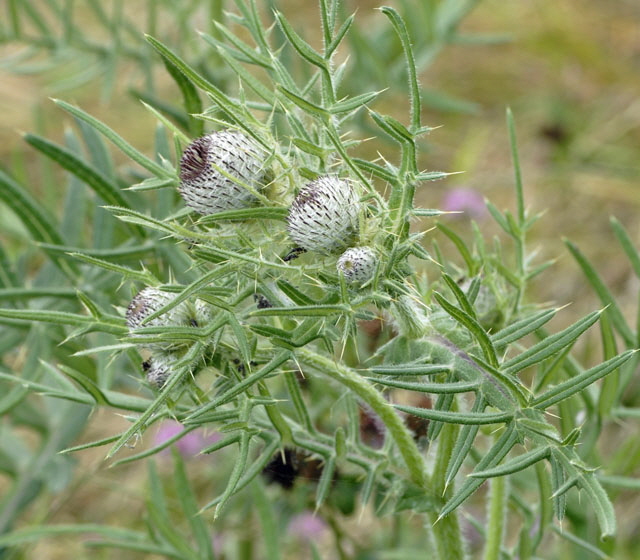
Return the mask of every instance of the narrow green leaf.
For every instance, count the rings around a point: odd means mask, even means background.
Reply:
[[[437,394],[470,392],[478,389],[480,383],[474,382],[462,382],[440,383],[427,383],[398,381],[391,379],[384,379],[369,377],[367,379],[377,384],[395,388],[413,391]]]
[[[452,366],[447,364],[403,364],[399,365],[389,365],[373,366],[366,370],[361,371],[368,373],[373,373],[381,375],[402,376],[413,376],[430,375],[449,372],[452,370]]]
[[[323,57],[318,53],[296,33],[293,28],[282,14],[276,10],[274,14],[279,25],[290,43],[300,55],[304,59],[323,70],[327,70],[327,63]]]
[[[523,470],[532,465],[540,461],[549,457],[551,448],[547,446],[533,449],[518,456],[496,467],[483,470],[475,470],[468,476],[485,479],[495,477],[510,475]]]
[[[490,338],[486,332],[474,317],[457,308],[447,301],[446,299],[436,292],[434,298],[450,316],[463,326],[474,336],[481,348],[487,362],[493,367],[498,368],[498,361],[495,349],[492,344]]]
[[[394,405],[394,408],[413,415],[430,420],[458,424],[484,425],[488,424],[505,423],[510,421],[514,418],[512,413],[485,413],[463,412],[454,412],[401,405]]]
[[[475,438],[479,429],[479,425],[464,425],[460,430],[459,434],[451,454],[445,475],[445,487],[449,487],[455,478],[466,457],[471,452]],[[482,413],[486,407],[486,401],[481,395],[477,395],[472,410],[473,413]]]
[[[161,55],[164,66],[182,93],[184,107],[189,119],[189,131],[195,136],[201,136],[203,132],[203,121],[195,118],[191,115],[202,113],[202,104],[196,88],[189,78],[169,59]]]
[[[317,511],[322,506],[326,499],[330,490],[332,482],[333,482],[335,473],[335,458],[331,456],[325,460],[323,469],[318,482],[315,499],[315,507]]]
[[[168,379],[159,395],[156,398],[145,410],[140,416],[120,437],[108,453],[106,458],[111,458],[137,434],[139,434],[147,425],[149,419],[153,417],[168,398],[175,387],[182,383],[184,375],[187,375],[194,360],[198,358],[203,349],[203,345],[199,342],[195,342],[187,353],[174,366],[175,370],[174,374]]]
[[[118,274],[126,278],[139,281],[147,285],[154,286],[158,285],[159,281],[148,271],[143,271],[135,270],[125,266],[116,264],[81,253],[70,253],[74,258],[87,263]]]
[[[0,309],[0,318],[15,319],[20,321],[33,322],[42,322],[79,327],[83,327],[88,332],[89,330],[93,331],[104,332],[116,335],[122,335],[126,334],[127,330],[122,321],[116,322],[112,322],[96,321],[94,318],[63,311],[53,311],[37,309],[23,309],[19,310],[11,309]]]
[[[572,544],[577,546],[586,552],[602,560],[611,560],[611,556],[601,550],[597,547],[572,533],[564,527],[555,525],[551,525],[550,527],[558,536]]]
[[[297,94],[281,85],[278,85],[278,91],[282,93],[286,98],[292,102],[298,107],[310,115],[314,115],[320,118],[324,121],[328,121],[331,115],[329,111],[320,106]]]
[[[387,115],[383,115],[372,110],[369,110],[369,113],[374,122],[387,134],[401,144],[414,144],[414,135],[401,123],[392,117]]]
[[[87,164],[80,158],[67,149],[39,136],[27,133],[24,138],[29,144],[67,170],[92,189],[105,203],[117,206],[130,207],[129,203],[120,191],[117,185],[100,172]],[[145,231],[139,227],[133,227],[129,229],[140,238],[145,238]]]
[[[617,400],[620,375],[619,371],[615,371],[610,375],[606,376],[602,383],[601,389],[598,398],[598,413],[603,418],[608,417],[613,407]],[[605,359],[610,359],[616,356],[618,352],[616,345],[615,334],[610,322],[609,316],[606,313],[601,316],[600,325],[603,344],[603,354]]]
[[[566,493],[558,491],[563,487],[565,480],[565,474],[561,464],[554,454],[551,454],[549,460],[551,467],[551,486],[553,491],[552,498],[555,517],[560,521],[562,521],[564,517],[566,509]]]
[[[629,260],[636,276],[640,279],[640,255],[634,245],[627,231],[615,217],[610,217],[610,223],[615,235],[623,249]]]
[[[238,451],[233,469],[230,475],[225,489],[217,504],[213,518],[217,518],[228,500],[236,491],[237,486],[242,474],[246,469],[248,460],[249,444],[252,436],[247,432],[243,431],[240,438]]]
[[[453,242],[466,264],[467,268],[467,275],[470,277],[474,277],[477,272],[477,266],[465,243],[459,235],[458,235],[451,229],[439,222],[435,226]]]
[[[601,537],[603,539],[615,536],[616,532],[616,519],[614,509],[610,499],[596,477],[594,473],[587,473],[580,478],[579,486],[585,493],[589,499],[594,510],[600,527]]]
[[[241,479],[237,482],[235,491],[238,492],[241,490],[254,480],[264,469],[273,458],[273,457],[280,445],[279,439],[275,438],[269,441],[268,442],[264,450],[256,460],[252,460],[246,469]],[[202,509],[202,512],[220,503],[221,497],[217,497],[205,505]]]
[[[623,338],[629,349],[635,347],[636,338],[627,323],[613,295],[606,286],[591,264],[575,244],[565,239],[564,242],[582,270],[587,279],[603,304],[606,308],[605,312],[610,316],[613,325]]]
[[[345,313],[349,313],[350,307],[343,305],[307,305],[309,306],[285,307],[275,307],[260,309],[251,312],[250,316],[262,317],[263,316],[283,316],[306,317],[321,317]]]
[[[24,187],[0,169],[0,197],[18,217],[35,241],[60,245],[64,245],[65,243],[58,231],[53,219],[49,214],[27,191]],[[75,279],[77,275],[77,269],[63,259],[50,255],[52,260],[70,279]]]
[[[213,400],[197,408],[189,415],[185,421],[189,421],[210,411],[230,401],[240,394],[244,392],[250,387],[254,385],[279,368],[290,359],[291,355],[288,350],[282,350],[268,363],[258,370],[234,385],[233,387],[217,397]]]
[[[352,25],[355,19],[355,15],[349,15],[342,24],[329,43],[326,44],[325,51],[325,57],[329,59],[340,44],[348,32]]]
[[[475,320],[477,320],[475,311],[472,305],[469,301],[466,294],[454,280],[447,274],[443,272],[442,278],[451,291],[458,302],[462,311]]]
[[[485,453],[476,467],[476,471],[486,470],[499,464],[517,442],[520,437],[516,430],[514,424],[509,424],[503,433],[489,451]],[[483,479],[468,477],[458,490],[443,507],[439,515],[439,520],[453,511],[478,489],[484,481]]]
[[[224,48],[236,59],[262,67],[267,70],[273,70],[270,58],[265,56],[256,49],[244,42],[225,26],[217,21],[213,21],[217,31],[221,33],[224,37],[237,50],[233,51],[227,44],[217,40],[214,36],[200,32],[203,39],[217,49]]]
[[[99,132],[109,140],[124,153],[134,161],[153,174],[159,177],[173,178],[173,173],[165,169],[154,161],[137,150],[114,131],[106,125],[97,119],[80,109],[60,100],[53,100],[56,104],[71,114],[87,123]]]
[[[491,336],[491,340],[495,348],[499,350],[511,343],[519,340],[530,334],[545,324],[555,316],[557,309],[551,309],[542,311],[526,317],[502,329]]]
[[[213,558],[213,554],[211,534],[210,528],[202,515],[200,515],[196,497],[189,481],[184,462],[178,451],[173,449],[174,471],[174,482],[176,493],[182,507],[182,511],[191,528],[199,552],[203,558]]]
[[[512,158],[515,176],[515,182],[516,198],[518,222],[520,226],[524,225],[526,217],[522,178],[516,139],[515,125],[514,121],[513,114],[510,108],[507,108],[506,115]]]
[[[369,92],[367,93],[358,95],[335,103],[329,109],[329,113],[334,114],[347,113],[353,111],[362,107],[376,98],[381,92]]]
[[[88,534],[99,535],[116,540],[140,542],[145,542],[147,537],[144,533],[127,529],[97,524],[51,524],[44,526],[38,526],[15,530],[10,533],[0,536],[0,546],[14,546],[26,543],[35,542],[44,538],[62,535],[79,535]]]
[[[223,49],[219,47],[218,52],[230,69],[245,83],[263,100],[270,106],[273,107],[276,105],[276,97],[273,91],[267,87],[250,72],[248,71]]]
[[[286,221],[289,209],[282,207],[256,207],[254,208],[248,208],[233,210],[227,210],[210,215],[201,217],[198,222],[204,224],[214,223],[218,221],[233,220],[267,220]]]
[[[280,532],[278,527],[279,517],[276,512],[275,505],[270,494],[265,491],[264,484],[260,478],[257,478],[252,485],[252,503],[254,506],[261,524],[261,531],[264,542],[264,549],[265,557],[271,560],[281,560],[281,546],[279,540],[279,534]]]
[[[545,409],[578,393],[599,379],[605,376],[618,368],[628,360],[637,350],[629,350],[619,355],[596,366],[554,387],[531,401],[531,406],[538,409]]]
[[[400,40],[406,61],[406,67],[408,74],[410,90],[411,126],[413,130],[418,130],[421,125],[421,103],[420,90],[411,40],[404,20],[394,8],[387,6],[379,8],[383,14],[389,18]]]
[[[596,322],[599,318],[602,312],[596,310],[565,329],[546,338],[520,354],[502,364],[501,369],[508,374],[516,374],[531,366],[540,362],[562,350],[568,345],[575,340]]]

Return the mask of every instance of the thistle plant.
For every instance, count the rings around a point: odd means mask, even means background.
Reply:
[[[428,182],[447,178],[447,172],[421,170],[420,147],[431,128],[423,124],[416,62],[405,22],[393,7],[380,8],[401,47],[408,84],[406,119],[383,114],[384,92],[370,91],[344,97],[340,84],[350,68],[335,57],[354,20],[339,21],[337,0],[320,2],[322,46],[314,49],[277,10],[273,28],[265,25],[255,3],[238,0],[233,28],[217,24],[217,37],[206,37],[242,84],[235,94],[220,89],[164,43],[148,35],[147,40],[178,83],[188,108],[199,98],[210,104],[194,117],[207,132],[197,136],[148,105],[158,122],[155,158],[143,154],[105,124],[64,100],[55,103],[74,117],[91,157],[80,157],[75,134],[64,147],[32,134],[25,141],[91,188],[101,200],[93,218],[110,247],[97,250],[69,245],[37,203],[7,174],[0,175],[6,201],[19,214],[49,258],[51,269],[71,286],[70,294],[46,290],[42,296],[57,302],[22,304],[0,310],[0,317],[13,330],[46,323],[54,325],[61,344],[57,353],[74,354],[71,363],[53,355],[28,378],[7,370],[0,373],[5,382],[59,399],[128,412],[129,428],[111,437],[66,448],[65,455],[104,445],[113,466],[144,460],[196,429],[222,433],[222,437],[201,450],[214,461],[216,485],[195,493],[180,455],[174,452],[174,486],[184,524],[174,523],[166,505],[168,493],[150,461],[149,523],[142,530],[77,525],[67,531],[99,533],[103,544],[180,558],[216,558],[211,539],[251,499],[261,525],[264,550],[255,557],[280,558],[283,547],[273,514],[288,497],[263,486],[285,467],[311,508],[330,520],[336,535],[336,557],[350,558],[338,520],[359,510],[412,527],[412,544],[429,558],[458,559],[481,553],[485,559],[540,557],[549,531],[598,556],[616,534],[616,520],[593,447],[603,423],[637,366],[636,336],[623,328],[610,296],[607,310],[597,310],[554,333],[546,327],[561,310],[528,301],[527,284],[550,265],[533,263],[526,235],[538,218],[526,209],[511,113],[506,116],[515,170],[516,213],[487,208],[505,235],[489,246],[478,228],[469,243],[447,225],[446,213],[417,206],[416,198],[428,199]],[[383,158],[368,159],[364,139],[352,133],[364,114],[380,136],[396,144]],[[573,345],[599,321],[604,360],[584,367]],[[177,420],[185,429],[153,449],[126,451],[164,419]],[[121,180],[110,163],[105,138],[138,165],[137,179]],[[578,492],[598,525],[598,537],[572,533]],[[357,554],[399,548],[390,532],[359,545],[354,537],[349,544]],[[6,534],[0,545],[16,544],[48,533],[47,527]],[[280,61],[283,51],[296,56],[307,67],[302,79]],[[434,225],[460,256],[447,257],[434,238]],[[463,537],[463,524],[473,525],[480,535],[480,551]],[[581,405],[597,414],[580,427],[573,412]],[[630,344],[618,354],[612,322]],[[485,515],[473,513],[478,502],[487,504]],[[368,423],[379,437],[366,437]]]

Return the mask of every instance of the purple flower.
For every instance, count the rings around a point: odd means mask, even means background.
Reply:
[[[326,533],[328,526],[322,518],[310,511],[305,511],[295,515],[290,519],[287,531],[289,535],[308,543],[320,540]]]
[[[463,212],[471,218],[476,219],[483,218],[486,214],[486,209],[483,197],[475,190],[468,188],[455,188],[448,191],[443,198],[441,205],[442,210],[450,212]]]
[[[219,441],[222,436],[216,432],[205,435],[199,428],[186,434],[174,443],[179,452],[185,457],[198,455],[202,449]],[[162,422],[155,436],[155,445],[160,445],[170,439],[186,430],[180,423],[172,420],[167,420]]]

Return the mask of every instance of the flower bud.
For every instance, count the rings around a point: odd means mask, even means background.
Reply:
[[[259,191],[263,188],[266,172],[264,165],[267,153],[250,138],[239,132],[224,130],[200,137],[187,146],[180,161],[180,184],[179,191],[187,206],[202,215],[210,215],[226,210],[245,208],[255,203],[256,197],[247,187]]]
[[[168,380],[175,371],[173,365],[176,360],[176,358],[170,355],[160,357],[158,356],[152,358],[147,362],[148,366],[146,369],[146,379],[148,383],[158,389],[162,389]]]
[[[374,251],[369,247],[353,247],[346,250],[340,257],[337,262],[337,269],[344,275],[345,280],[348,284],[361,285],[372,279],[375,272],[377,259]]]
[[[351,182],[334,176],[323,176],[307,184],[299,193],[292,204],[288,217],[288,231],[291,238],[296,244],[305,249],[323,254],[335,254],[343,251],[352,244],[358,235],[360,207],[358,196]]]
[[[170,294],[151,287],[146,287],[137,294],[130,303],[127,309],[126,314],[127,325],[130,330],[134,330],[142,326],[145,319],[158,310],[169,303],[173,300],[173,296]],[[145,325],[146,326],[189,325],[189,314],[187,304],[181,303],[170,310],[166,313],[148,321]]]

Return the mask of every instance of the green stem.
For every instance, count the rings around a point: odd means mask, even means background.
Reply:
[[[490,484],[490,491],[489,512],[487,526],[486,540],[484,554],[484,560],[499,560],[504,531],[506,507],[506,502],[508,494],[506,477],[496,477],[491,479]]]
[[[430,514],[437,553],[437,557],[441,560],[463,560],[466,556],[457,514],[455,511],[439,519],[437,513]],[[447,468],[458,436],[459,426],[447,423],[443,427],[437,440],[438,444],[436,457],[432,479],[432,485],[434,493],[443,505],[453,493],[453,486],[447,487],[446,478]]]
[[[396,411],[372,385],[353,370],[328,358],[304,348],[296,349],[296,355],[300,362],[330,377],[351,390],[367,404],[381,419],[397,446],[403,458],[409,472],[409,476],[412,481],[429,493],[432,493],[431,484],[423,458],[410,432]]]

